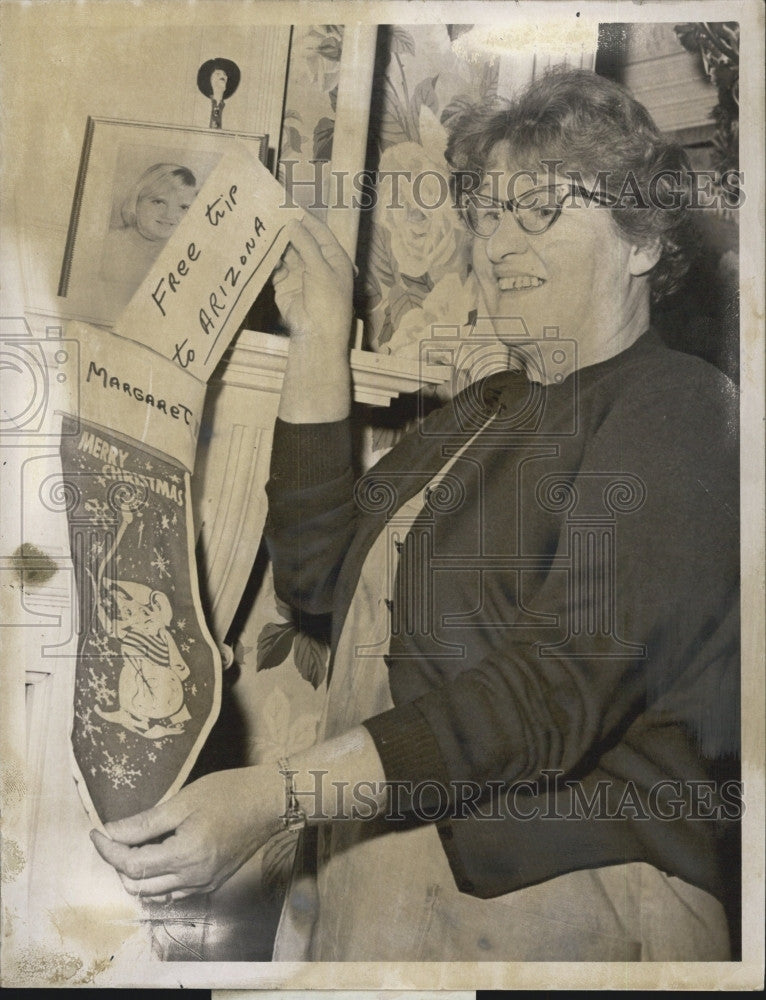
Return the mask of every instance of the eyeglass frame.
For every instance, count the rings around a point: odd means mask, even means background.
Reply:
[[[469,222],[463,201],[472,198],[484,198],[493,205],[499,207],[503,213],[510,212],[520,229],[527,235],[541,235],[549,231],[561,215],[564,207],[563,202],[545,206],[555,209],[545,228],[538,230],[530,230],[525,228],[518,215],[519,201],[532,195],[544,191],[553,191],[566,185],[569,189],[564,197],[578,193],[587,197],[589,202],[601,207],[614,207],[614,200],[610,199],[573,182],[562,181],[557,184],[545,185],[530,189],[518,197],[505,200],[493,198],[487,195],[480,195],[473,191],[462,192],[462,198],[457,207],[467,227],[478,239],[491,239],[502,224],[502,216],[491,234],[480,234]]]

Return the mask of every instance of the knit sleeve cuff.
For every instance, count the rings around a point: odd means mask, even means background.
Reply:
[[[371,735],[381,760],[387,782],[404,782],[413,789],[421,782],[437,782],[445,788],[449,797],[449,778],[441,752],[431,727],[424,716],[414,703],[407,703],[368,719],[363,723]]]
[[[270,473],[271,480],[282,488],[295,489],[316,485],[337,479],[349,468],[352,458],[350,420],[312,424],[293,424],[277,418],[275,424]]]

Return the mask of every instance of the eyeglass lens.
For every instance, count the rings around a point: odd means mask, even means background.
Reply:
[[[551,227],[560,214],[563,198],[554,196],[557,189],[547,187],[529,191],[517,199],[504,202],[472,194],[466,195],[463,202],[463,211],[469,226],[477,235],[487,238],[493,235],[499,227],[504,211],[511,211],[516,221],[522,230],[531,234],[541,234]]]

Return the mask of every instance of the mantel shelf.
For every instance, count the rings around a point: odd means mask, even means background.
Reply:
[[[377,406],[388,406],[392,398],[416,391],[426,385],[438,385],[445,381],[449,370],[437,365],[423,366],[417,360],[399,358],[366,350],[354,349],[350,352],[355,401]],[[224,356],[222,363],[214,378],[227,385],[280,393],[286,364],[289,341],[287,337],[251,330],[243,330]]]

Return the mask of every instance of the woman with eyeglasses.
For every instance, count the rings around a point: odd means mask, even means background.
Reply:
[[[295,232],[274,284],[292,338],[273,449],[267,532],[278,592],[303,615],[333,614],[331,676],[318,744],[283,762],[206,776],[148,814],[110,825],[112,841],[94,834],[98,848],[120,871],[129,891],[168,900],[217,887],[266,840],[285,828],[306,827],[275,950],[277,960],[357,961],[722,960],[731,954],[725,907],[732,838],[741,809],[736,768],[738,741],[738,487],[735,392],[724,376],[699,359],[668,350],[651,327],[650,303],[677,288],[686,268],[685,159],[625,90],[591,73],[566,72],[546,75],[508,106],[471,109],[454,121],[447,155],[455,170],[456,201],[472,238],[472,263],[491,335],[508,345],[512,368],[470,385],[431,415],[355,485],[352,467],[348,350],[353,274],[351,263],[325,226],[308,215]]]

